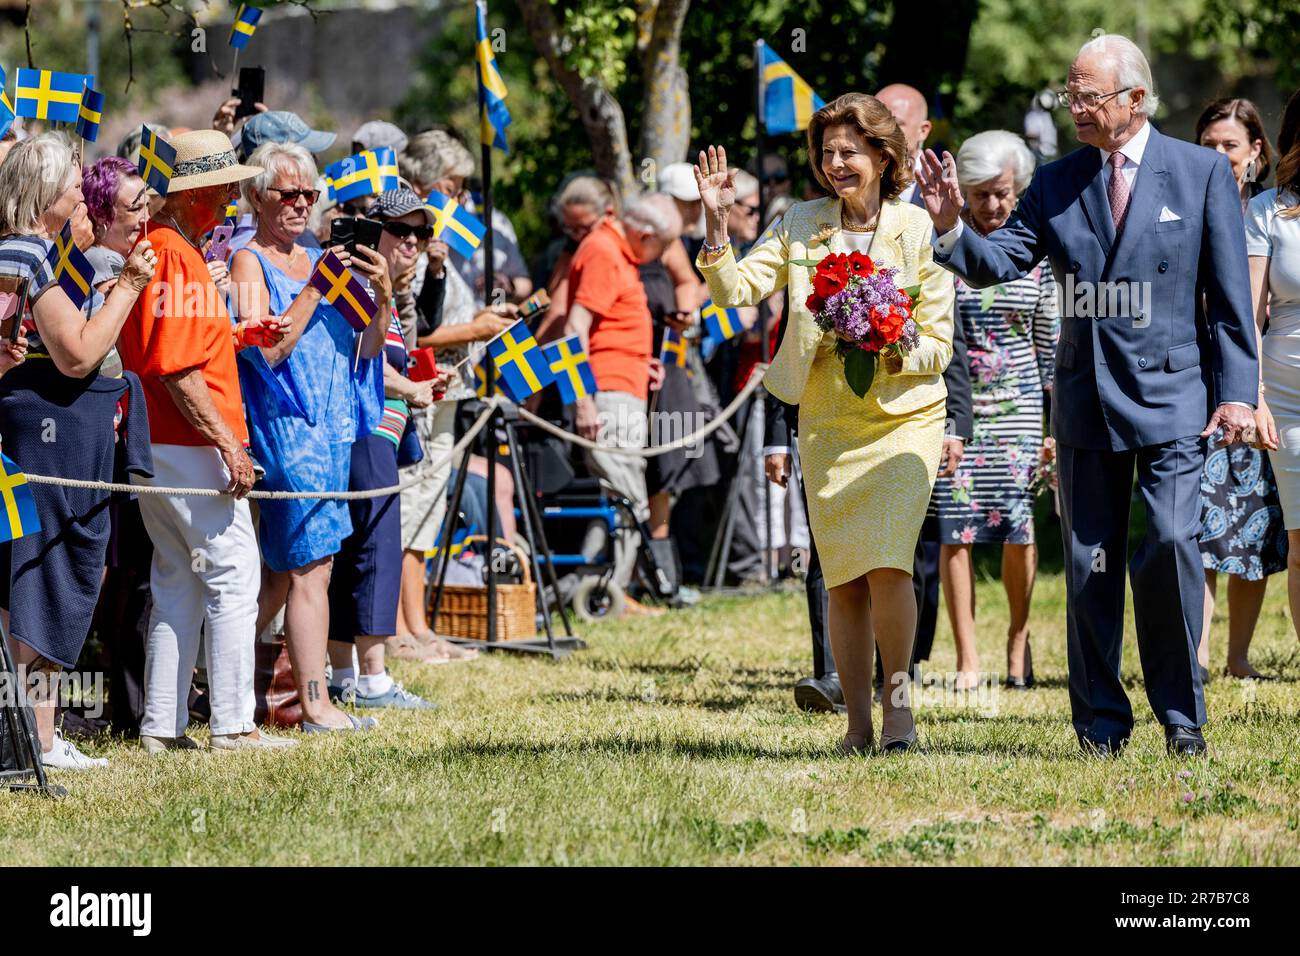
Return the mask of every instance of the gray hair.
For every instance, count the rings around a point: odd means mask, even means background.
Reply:
[[[1136,44],[1126,37],[1116,34],[1102,34],[1083,44],[1076,55],[1076,60],[1086,54],[1096,54],[1115,68],[1119,88],[1142,88],[1147,92],[1137,111],[1149,117],[1154,115],[1159,105],[1159,99],[1155,91],[1153,77],[1147,58]],[[1124,93],[1124,103],[1131,101],[1132,93]]]
[[[553,209],[558,219],[563,210],[570,205],[581,205],[589,208],[599,215],[604,215],[607,208],[618,208],[617,198],[607,182],[599,177],[586,175],[579,175],[572,178],[555,197]]]
[[[57,133],[48,132],[20,142],[11,149],[0,168],[0,235],[43,235],[41,219],[74,180],[80,184],[80,172],[66,138]]]
[[[1022,193],[1026,189],[1032,176],[1035,164],[1033,155],[1020,136],[1005,130],[989,130],[973,135],[964,141],[956,157],[957,176],[961,187],[966,188],[998,178],[1008,167],[1012,168],[1016,194]]]
[[[312,183],[315,189],[318,172],[312,154],[303,146],[293,143],[267,142],[257,148],[246,162],[251,165],[261,166],[263,171],[254,177],[243,182],[243,196],[251,204],[253,192],[263,196],[273,185],[282,172],[296,172],[306,181]]]
[[[463,144],[442,130],[430,130],[418,134],[410,139],[404,152],[397,157],[400,176],[422,187],[429,187],[440,180],[453,176],[469,177],[475,174],[474,158]]]
[[[734,176],[735,194],[737,199],[758,193],[760,186],[759,180],[754,175],[743,169],[738,169]]]
[[[683,229],[682,217],[674,199],[666,193],[658,192],[646,192],[636,197],[627,206],[622,215],[623,223],[640,230],[651,231],[661,240],[671,240],[679,237]]]

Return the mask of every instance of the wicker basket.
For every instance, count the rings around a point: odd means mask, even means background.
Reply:
[[[522,640],[536,638],[536,586],[532,579],[528,558],[520,548],[498,537],[497,542],[514,552],[522,569],[523,584],[497,582],[497,639],[501,641]],[[479,640],[487,640],[487,587],[446,585],[437,621],[433,623],[436,633]],[[482,534],[464,538],[464,544],[488,540]]]

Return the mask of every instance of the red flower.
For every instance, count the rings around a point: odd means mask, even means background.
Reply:
[[[824,300],[814,292],[807,297],[805,302],[805,306],[809,312],[815,315],[821,310],[824,305]]]
[[[892,344],[898,341],[909,316],[908,312],[900,306],[894,305],[885,310],[873,311],[872,320],[873,339],[878,333],[884,344]]]
[[[849,280],[851,273],[847,256],[840,254],[832,254],[825,257],[817,266],[812,282],[815,293],[822,299],[827,299],[844,289]]]
[[[855,251],[847,255],[849,269],[852,274],[865,277],[872,275],[875,270],[874,264],[868,255]]]

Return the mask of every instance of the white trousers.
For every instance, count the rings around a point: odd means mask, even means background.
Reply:
[[[154,547],[151,573],[152,609],[146,646],[144,735],[174,737],[182,735],[188,723],[188,696],[202,634],[205,644],[212,734],[246,733],[254,729],[254,647],[260,583],[260,554],[248,501],[217,497],[140,495],[141,515]],[[217,448],[153,444],[155,479],[138,483],[184,487],[225,487],[230,477]]]

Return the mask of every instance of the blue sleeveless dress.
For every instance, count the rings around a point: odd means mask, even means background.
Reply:
[[[376,428],[383,412],[383,358],[361,359],[353,373],[358,335],[334,307],[322,301],[290,354],[273,368],[256,347],[239,351],[239,372],[253,456],[267,470],[258,490],[313,491],[345,491],[348,487],[352,443]],[[260,501],[259,535],[264,563],[274,571],[289,571],[334,554],[353,529],[346,500],[303,499]],[[282,315],[307,283],[290,278],[255,250],[245,249],[258,258],[270,294],[269,312]],[[313,268],[323,251],[308,249]]]

